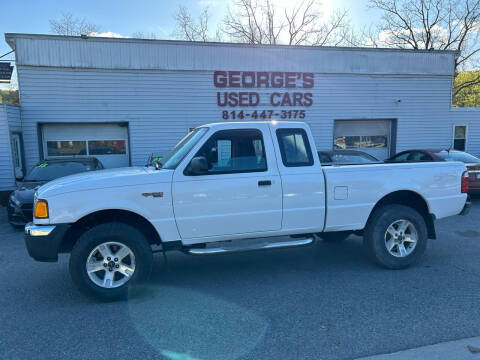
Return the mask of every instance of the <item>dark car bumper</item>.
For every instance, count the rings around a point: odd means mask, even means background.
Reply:
[[[25,241],[28,253],[34,260],[45,262],[54,262],[58,261],[58,254],[64,235],[70,226],[69,224],[47,225],[36,225],[32,223],[28,223],[25,227]]]
[[[468,196],[466,200],[465,204],[462,210],[459,215],[461,215],[463,216],[468,214],[471,208],[472,204],[470,197]]]
[[[16,205],[10,199],[7,205],[7,209],[8,221],[14,226],[24,226],[33,219],[33,204],[24,204],[20,206]]]

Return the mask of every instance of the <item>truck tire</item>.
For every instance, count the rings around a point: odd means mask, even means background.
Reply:
[[[409,207],[401,205],[386,205],[376,210],[372,215],[367,224],[364,234],[364,246],[369,256],[378,264],[389,269],[400,269],[405,268],[417,262],[422,256],[426,249],[428,236],[427,229],[424,219],[417,211]]]
[[[111,222],[95,226],[81,235],[74,246],[70,256],[69,269],[72,280],[81,292],[89,296],[106,301],[118,300],[126,297],[129,288],[147,279],[151,271],[153,256],[151,248],[144,234],[133,226],[118,222]]]
[[[339,231],[335,232],[331,232],[319,233],[317,235],[322,238],[325,242],[332,243],[340,243],[347,239],[350,236],[351,232],[347,231]]]

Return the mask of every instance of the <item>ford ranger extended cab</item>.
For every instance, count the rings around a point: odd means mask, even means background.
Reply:
[[[285,247],[312,244],[316,237],[329,241],[341,241],[353,232],[363,236],[366,253],[381,266],[393,269],[405,268],[419,260],[426,248],[428,238],[435,238],[434,220],[467,212],[469,204],[467,200],[468,176],[464,164],[456,162],[353,165],[321,167],[309,126],[302,122],[269,122],[217,123],[200,126],[183,138],[165,158],[162,166],[104,170],[65,177],[45,184],[35,193],[34,222],[25,226],[26,246],[31,257],[39,261],[57,261],[59,253],[70,252],[69,270],[73,281],[83,293],[105,299],[115,299],[125,296],[128,287],[148,278],[152,265],[152,254],[156,248],[163,252],[177,250],[196,255]]]

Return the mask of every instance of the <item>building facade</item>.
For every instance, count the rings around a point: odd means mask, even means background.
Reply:
[[[451,98],[455,52],[411,50],[248,45],[240,44],[56,36],[50,35],[6,34],[5,39],[15,52],[20,98],[20,137],[24,171],[42,159],[61,156],[88,155],[96,156],[108,167],[144,165],[150,154],[165,154],[192,128],[201,124],[222,121],[275,120],[297,120],[307,122],[311,127],[318,149],[346,148],[366,151],[381,159],[408,148],[459,148],[480,156],[480,112],[475,109],[452,109]]]

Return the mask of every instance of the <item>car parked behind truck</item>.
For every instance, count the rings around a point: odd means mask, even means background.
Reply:
[[[10,224],[15,227],[22,228],[33,219],[33,213],[34,193],[40,186],[52,180],[65,176],[87,171],[100,170],[104,168],[102,163],[96,158],[92,157],[69,157],[63,158],[48,159],[41,161],[34,166],[24,178],[18,178],[16,182],[16,189],[10,194],[7,206],[7,215]]]
[[[103,299],[116,299],[125,296],[128,287],[147,279],[152,267],[152,246],[160,245],[163,251],[179,250],[191,255],[203,255],[239,251],[288,247],[312,244],[317,236],[339,241],[352,232],[363,235],[365,251],[379,265],[392,269],[405,268],[417,262],[425,251],[428,238],[435,238],[434,220],[467,212],[469,204],[467,200],[468,181],[465,165],[459,162],[355,165],[321,167],[310,128],[302,122],[268,122],[218,123],[200,126],[183,138],[163,160],[161,168],[148,167],[128,168],[80,174],[52,181],[37,190],[34,209],[34,222],[25,227],[26,246],[30,255],[38,261],[56,261],[59,253],[70,252],[69,270],[73,281],[83,293]]]

